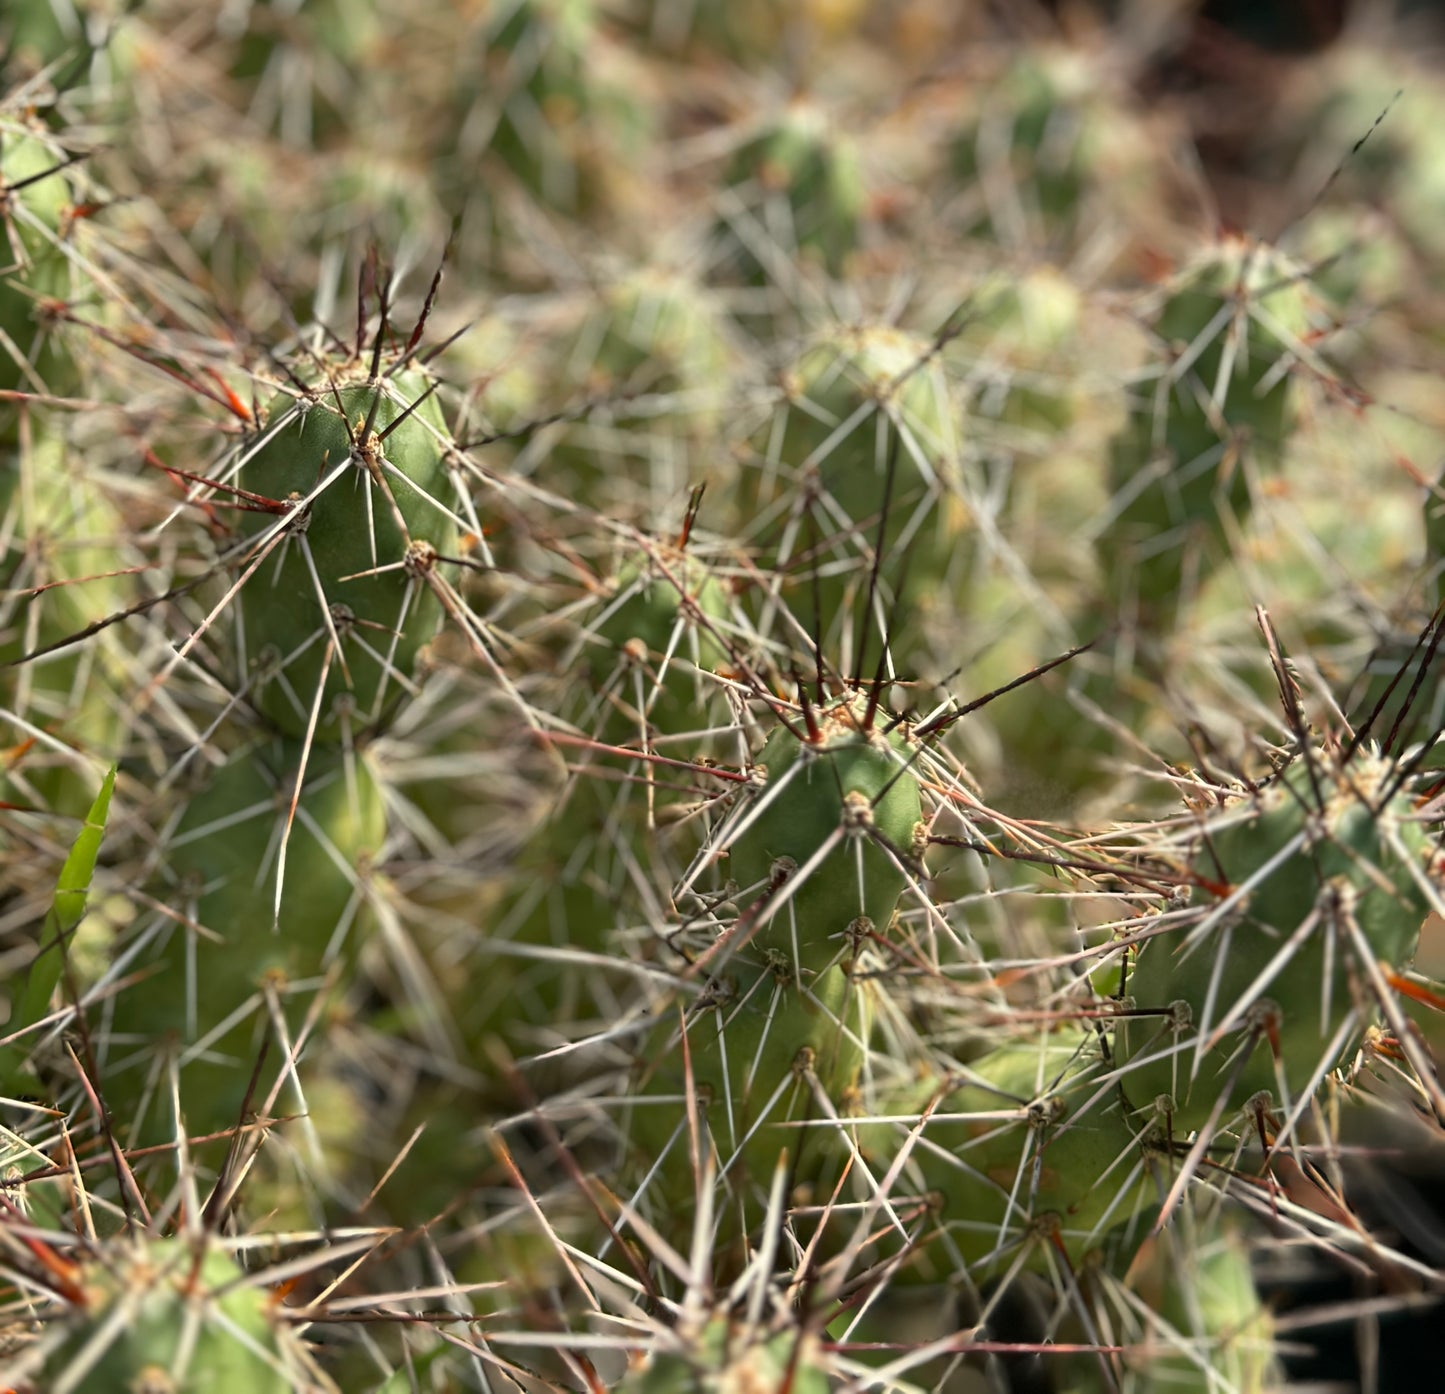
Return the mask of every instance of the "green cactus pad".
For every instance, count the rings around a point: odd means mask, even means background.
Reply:
[[[785,380],[788,408],[786,426],[775,458],[796,470],[814,469],[842,515],[862,526],[881,515],[893,433],[900,435],[894,496],[889,507],[897,529],[925,489],[942,490],[960,445],[960,426],[938,363],[932,360],[930,342],[884,325],[839,325],[817,334]],[[880,418],[889,428],[880,432]]]
[[[638,913],[633,895],[638,868],[664,865],[665,851],[640,830],[654,827],[679,796],[673,788],[646,788],[611,776],[650,778],[653,767],[628,759],[623,750],[640,752],[669,737],[705,730],[714,719],[716,685],[706,676],[725,661],[724,636],[733,601],[724,583],[703,560],[665,543],[627,554],[597,600],[598,611],[580,634],[583,679],[569,696],[570,715],[593,740],[617,750],[568,754],[568,762],[580,767],[567,784],[560,803],[540,825],[519,859],[519,873],[493,934],[510,942],[604,954],[613,951],[616,926]],[[573,1000],[594,970],[578,974],[549,959],[533,964],[510,958],[504,965],[489,964],[487,990],[473,994],[460,1013],[468,1036],[508,1033],[520,1021],[532,1027],[557,1018],[560,1000]]]
[[[138,956],[126,955],[129,968],[148,972],[146,992],[123,992],[116,998],[111,1031],[111,1102],[139,1099],[151,1059],[162,1046],[192,1054],[181,1070],[181,1104],[192,1134],[234,1126],[261,1037],[271,1029],[266,1007],[245,1005],[270,983],[287,1003],[290,985],[316,979],[338,954],[353,960],[367,926],[364,881],[386,833],[381,795],[365,758],[339,749],[314,747],[286,849],[283,886],[277,915],[278,858],[301,752],[296,742],[281,740],[242,753],[213,775],[191,801],[167,841],[166,882],[154,889],[156,900],[177,912],[150,922],[151,935]],[[168,1107],[152,1107],[147,1135],[173,1135]],[[210,1043],[203,1053],[192,1050],[202,1039]]]
[[[144,1238],[112,1244],[83,1269],[84,1304],[64,1318],[65,1339],[45,1363],[45,1388],[55,1394],[135,1394],[139,1391],[164,1390],[168,1394],[291,1394],[301,1373],[300,1362],[273,1313],[273,1297],[264,1287],[246,1281],[246,1274],[233,1257],[208,1241]]]
[[[576,327],[563,336],[547,375],[590,406],[585,418],[567,426],[539,462],[539,474],[555,488],[583,497],[616,517],[637,516],[640,481],[650,484],[653,497],[681,496],[710,464],[735,368],[734,353],[719,297],[685,275],[662,268],[644,267],[632,270],[604,287]]]
[[[740,885],[740,906],[757,906],[760,921],[754,942],[793,956],[794,946],[804,965],[832,962],[852,924],[864,916],[880,934],[886,932],[910,878],[903,867],[912,856],[922,817],[919,775],[907,765],[913,752],[901,727],[886,736],[862,729],[863,702],[843,702],[817,714],[818,739],[801,742],[793,731],[781,726],[770,736],[756,761],[768,778],[752,805],[756,816],[744,810],[739,834],[730,846],[730,875]],[[781,869],[789,875],[766,900],[762,899]],[[817,855],[830,838],[836,844],[819,862]]]
[[[898,862],[910,857],[922,821],[918,777],[904,767],[909,747],[901,728],[885,736],[861,729],[866,704],[859,699],[816,714],[817,743],[804,744],[783,727],[765,744],[758,764],[767,767],[768,780],[739,811],[736,838],[718,834],[730,847],[730,876],[742,886],[735,902],[741,917],[724,930],[701,996],[678,994],[687,1009],[685,1054],[673,997],[661,997],[656,1027],[638,1050],[629,1135],[634,1157],[662,1160],[653,1186],[670,1212],[688,1213],[696,1185],[683,1103],[690,1078],[705,1109],[705,1126],[728,1189],[738,1200],[721,1219],[722,1233],[735,1239],[760,1222],[779,1156],[788,1153],[790,1185],[831,1185],[847,1152],[834,1118],[849,1111],[872,1030],[873,990],[851,971],[872,924],[885,933],[908,878]],[[865,827],[897,850],[897,861],[868,837]],[[793,887],[776,875],[785,867],[799,878]],[[776,916],[767,907],[778,896]]]
[[[1269,245],[1229,237],[1203,253],[1170,288],[1154,326],[1167,357],[1156,380],[1143,383],[1110,455],[1109,482],[1114,495],[1108,525],[1098,536],[1101,558],[1115,598],[1147,619],[1178,600],[1186,574],[1201,575],[1230,553],[1231,529],[1247,516],[1252,505],[1251,476],[1276,470],[1298,413],[1293,370],[1307,350],[1312,307],[1302,268]]]
[[[1432,842],[1407,793],[1396,792],[1379,806],[1398,766],[1364,748],[1343,768],[1333,752],[1316,750],[1252,796],[1243,797],[1201,825],[1191,868],[1206,898],[1190,933],[1163,935],[1141,942],[1126,990],[1138,1008],[1159,1013],[1121,1023],[1115,1039],[1126,1092],[1136,1110],[1150,1111],[1160,1096],[1172,1098],[1176,1134],[1203,1127],[1218,1107],[1218,1126],[1230,1125],[1247,1099],[1266,1091],[1283,1108],[1270,1034],[1277,1040],[1279,1067],[1293,1102],[1322,1067],[1333,1067],[1379,1011],[1368,985],[1369,975],[1340,916],[1352,914],[1374,958],[1399,970],[1410,964],[1429,905],[1425,889]],[[1358,995],[1362,1013],[1330,1057],[1326,1052]],[[1231,1026],[1196,1062],[1201,1030],[1211,1033],[1229,1017]],[[1188,1020],[1175,1027],[1168,1011],[1185,1003]],[[1272,1020],[1265,1017],[1267,1003],[1278,1009]]]
[[[345,731],[335,701],[345,692],[351,699],[350,730],[374,726],[403,694],[420,650],[436,634],[443,607],[426,580],[439,555],[454,555],[457,535],[442,441],[446,428],[432,396],[383,439],[379,437],[425,393],[428,383],[412,372],[378,383],[352,383],[301,404],[283,393],[270,406],[270,425],[260,443],[248,448],[235,481],[239,487],[276,503],[298,502],[336,474],[288,533],[247,581],[240,594],[241,615],[256,682],[255,704],[287,735],[304,735],[320,690],[317,738],[339,740]],[[275,512],[242,512],[242,532],[253,538],[276,527]],[[341,646],[325,669],[333,626]],[[363,438],[370,417],[371,437]]]
[[[628,15],[633,25],[644,30],[647,41],[669,55],[682,51],[698,60],[725,58],[745,69],[754,70],[775,61],[791,42],[805,41],[821,55],[831,52],[835,41],[855,30],[867,8],[863,0],[734,0],[722,7],[695,0],[645,0]]]
[[[357,10],[335,0],[314,0],[302,7],[273,0],[258,0],[244,11],[244,31],[237,38],[228,76],[250,96],[250,118],[262,129],[274,128],[281,141],[299,148],[336,146],[356,117],[349,104],[360,87],[358,74],[385,52],[386,34],[379,15],[368,9]]]
[[[960,203],[970,234],[1015,246],[1064,246],[1099,229],[1096,219],[1118,225],[1150,211],[1147,197],[1162,192],[1157,150],[1144,123],[1130,110],[1130,96],[1084,45],[1056,43],[1032,45],[1013,51],[991,80],[969,84],[976,94],[950,148],[952,171],[960,186]]]
[[[634,383],[651,393],[670,393],[714,387],[728,359],[726,335],[721,316],[703,288],[683,276],[645,266],[606,287],[596,310],[587,318],[570,350],[574,363],[584,364],[586,381],[604,389]]]

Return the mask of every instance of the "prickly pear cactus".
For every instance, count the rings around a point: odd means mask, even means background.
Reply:
[[[0,1389],[289,1391],[893,1389],[1041,1394],[1271,1391],[1305,1379],[1303,1285],[1336,1269],[1358,1284],[1323,1313],[1360,1348],[1328,1371],[1341,1386],[1404,1387],[1374,1320],[1403,1322],[1445,1282],[1424,1182],[1441,1142],[1440,618],[1445,440],[1428,95],[1374,124],[1397,49],[1351,73],[1352,36],[1275,84],[1235,72],[1228,14],[1156,16],[1148,6],[1036,6],[608,0],[40,3],[0,15],[0,1243]]]
[[[1177,933],[1166,932],[1167,919],[1140,945],[1125,990],[1144,1014],[1129,1017],[1115,1038],[1126,1090],[1136,1110],[1162,1109],[1182,1133],[1219,1126],[1259,1094],[1269,1094],[1275,1110],[1290,1111],[1342,1060],[1381,1008],[1381,967],[1400,972],[1411,963],[1424,919],[1440,898],[1432,886],[1434,847],[1416,812],[1402,765],[1369,748],[1347,751],[1314,748],[1303,752],[1261,788],[1237,793],[1200,822],[1185,884],[1201,902]]]
[[[20,1362],[28,1371],[43,1375],[46,1390],[130,1394],[137,1390],[282,1392],[293,1388],[305,1369],[298,1348],[285,1329],[271,1293],[248,1276],[234,1255],[209,1235],[160,1237],[144,1234],[119,1238],[106,1246],[104,1257],[83,1254],[79,1263],[66,1259],[71,1310]]]
[[[242,513],[242,535],[256,540],[252,576],[240,593],[240,622],[256,664],[257,705],[283,732],[300,737],[312,726],[325,739],[338,740],[344,719],[353,731],[374,726],[406,691],[420,648],[436,635],[443,607],[428,581],[439,561],[456,547],[457,524],[449,503],[443,419],[421,376],[406,373],[397,378],[327,386],[300,402],[283,393],[273,401],[266,433],[241,459],[234,486],[261,506]],[[346,712],[337,712],[336,701],[345,693]]]
[[[1114,495],[1108,528],[1098,537],[1113,597],[1147,623],[1188,584],[1196,585],[1230,551],[1231,539],[1251,511],[1254,495],[1279,468],[1286,441],[1298,421],[1295,377],[1313,358],[1308,344],[1311,306],[1304,270],[1266,244],[1228,237],[1202,254],[1168,289],[1154,325],[1161,356],[1156,375],[1138,388],[1138,399],[1111,453],[1109,479]]]

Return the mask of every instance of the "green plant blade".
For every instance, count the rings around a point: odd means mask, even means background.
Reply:
[[[10,1022],[8,1035],[25,1031],[44,1017],[62,972],[65,942],[84,917],[87,900],[106,826],[117,770],[112,764],[61,869],[53,902],[42,927],[39,949]],[[4,1074],[8,1086],[19,1078],[28,1053],[20,1046],[11,1045],[4,1053]]]

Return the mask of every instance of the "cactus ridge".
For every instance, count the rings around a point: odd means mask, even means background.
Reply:
[[[722,835],[742,901],[762,893],[766,897],[753,942],[791,952],[800,969],[824,941],[835,941],[860,917],[885,934],[908,879],[905,861],[918,843],[922,814],[917,777],[912,773],[906,736],[899,728],[884,739],[865,726],[866,704],[845,702],[812,714],[817,733],[803,742],[785,725],[772,734],[759,755],[756,770],[767,778],[760,798],[744,808],[734,831]]]

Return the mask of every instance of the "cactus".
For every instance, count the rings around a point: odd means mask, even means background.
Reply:
[[[786,917],[780,905],[760,928],[754,942],[798,955],[796,966],[834,952],[827,944],[838,939],[861,915],[876,929],[885,932],[909,878],[904,863],[917,842],[921,815],[916,777],[908,771],[909,747],[899,734],[885,741],[872,733],[866,704],[844,702],[811,715],[818,732],[801,742],[791,724],[775,731],[759,753],[757,769],[766,773],[766,791],[729,845],[731,875],[745,898],[773,886],[780,859],[790,861],[799,879],[788,895]],[[830,842],[835,845],[818,861],[820,851]]]
[[[763,1212],[749,1197],[767,1194],[781,1155],[789,1155],[793,1185],[835,1174],[842,1147],[818,1100],[837,1113],[856,1090],[872,1027],[869,990],[853,977],[870,938],[885,935],[911,875],[908,867],[922,834],[920,795],[903,732],[875,729],[876,703],[846,699],[807,714],[804,733],[786,721],[765,742],[754,769],[763,782],[718,833],[718,851],[726,851],[740,916],[700,958],[718,960],[678,1024],[679,1001],[665,999],[655,1012],[658,1027],[640,1046],[629,1140],[646,1188],[655,1169],[665,1212],[678,1213],[695,1188],[687,1119],[696,1099],[705,1103],[705,1148],[717,1146],[719,1172],[738,1199],[719,1216],[724,1234],[753,1228]],[[782,1125],[813,1120],[801,1133]]]
[[[265,560],[240,595],[240,621],[259,668],[257,705],[288,734],[303,736],[312,720],[325,739],[336,739],[342,724],[335,700],[345,692],[358,730],[377,723],[407,684],[421,646],[435,635],[442,609],[427,580],[433,568],[455,545],[457,527],[446,502],[447,474],[441,437],[445,425],[419,378],[407,377],[338,388],[334,404],[322,393],[298,403],[287,393],[273,400],[267,433],[241,460],[236,486],[268,507],[243,514],[242,535],[269,541],[281,533],[279,556]]]
[[[1265,1392],[1297,1377],[1291,1298],[1255,1279],[1262,1251],[1377,1269],[1402,1307],[1442,1280],[1403,1162],[1358,1137],[1438,1139],[1436,931],[1441,894],[1436,603],[1441,599],[1440,339],[1416,282],[1435,259],[1424,145],[1386,119],[1356,155],[1271,125],[1239,162],[1293,148],[1345,165],[1256,233],[1214,232],[1171,170],[1198,104],[1163,102],[1149,74],[1163,33],[1138,5],[1083,32],[1076,13],[1013,25],[979,7],[561,0],[343,6],[23,4],[1,21],[0,213],[0,978],[0,1388],[422,1391],[512,1386],[625,1391],[956,1387],[962,1365],[1003,1389]]]
[[[1242,1391],[1263,1391],[1277,1386],[1280,1373],[1272,1358],[1272,1324],[1255,1287],[1247,1246],[1236,1228],[1221,1220],[1190,1216],[1142,1251],[1129,1276],[1130,1286],[1146,1305],[1147,1316],[1128,1300],[1120,1302],[1121,1322],[1127,1329],[1142,1327],[1141,1339],[1128,1341],[1124,1361],[1127,1373],[1123,1387],[1140,1393],[1169,1390],[1208,1390],[1222,1385]]]
[[[701,479],[708,448],[722,420],[733,375],[735,353],[718,298],[684,274],[645,266],[604,286],[577,327],[563,342],[550,375],[557,381],[576,385],[591,408],[583,420],[555,429],[539,473],[552,487],[574,491],[621,517],[636,506],[638,475],[645,470],[655,500],[673,501]]]
[[[1152,1112],[1160,1098],[1174,1128],[1184,1133],[1220,1125],[1259,1094],[1271,1094],[1275,1110],[1292,1111],[1325,1071],[1335,1067],[1378,1007],[1378,962],[1403,970],[1413,958],[1422,922],[1439,894],[1430,890],[1431,844],[1402,780],[1400,764],[1362,746],[1358,751],[1319,749],[1303,752],[1272,780],[1201,823],[1187,878],[1213,898],[1173,944],[1166,933],[1141,942],[1125,988],[1145,1015],[1127,1020],[1115,1038],[1126,1090],[1138,1111]]]
[[[690,1394],[694,1391],[707,1391],[711,1394],[754,1387],[775,1387],[783,1383],[803,1394],[821,1394],[830,1387],[824,1362],[816,1350],[816,1343],[786,1330],[770,1338],[735,1329],[725,1318],[715,1317],[688,1344],[685,1339],[667,1342],[678,1349],[665,1348],[649,1357],[641,1370],[630,1373],[618,1387],[627,1394]]]
[[[276,1320],[271,1296],[250,1281],[234,1257],[211,1239],[158,1238],[145,1235],[107,1245],[104,1260],[95,1257],[77,1267],[75,1309],[51,1331],[64,1340],[46,1339],[45,1387],[57,1391],[93,1390],[98,1394],[120,1394],[140,1388],[163,1388],[178,1391],[287,1391],[302,1376],[302,1361]]]
[[[465,104],[457,133],[459,158],[470,169],[479,154],[504,166],[536,199],[565,213],[593,213],[610,201],[618,178],[617,163],[640,144],[648,123],[649,109],[637,100],[600,30],[594,0],[506,0],[487,13],[479,34],[481,70],[470,64],[459,76],[458,95]],[[484,73],[479,102],[478,79]]]
[[[109,1014],[109,1084],[113,1100],[135,1100],[135,1123],[144,1136],[173,1135],[175,1121],[168,1116],[164,1044],[179,1068],[186,1125],[200,1135],[238,1124],[256,1052],[279,1010],[298,1026],[302,1015],[290,1001],[293,992],[307,993],[339,955],[355,960],[367,925],[367,876],[385,835],[380,794],[363,756],[318,747],[303,766],[299,742],[282,738],[259,748],[243,749],[197,791],[167,839],[163,881],[154,899],[168,911],[138,925],[135,941],[117,956],[115,969],[147,970],[154,989],[144,998],[122,993]]]
[[[757,515],[778,538],[776,565],[799,570],[790,588],[792,608],[816,631],[833,639],[843,652],[857,631],[859,650],[866,650],[870,633],[888,631],[895,665],[905,667],[923,650],[925,626],[914,619],[928,611],[928,602],[896,603],[893,588],[906,573],[912,595],[942,597],[950,574],[962,569],[969,518],[969,486],[963,475],[961,411],[951,398],[932,343],[882,325],[838,325],[815,334],[783,379],[783,396],[756,437],[760,474]],[[800,551],[808,561],[799,569],[792,557]]]
[[[666,53],[687,50],[722,55],[745,65],[768,61],[790,39],[802,42],[810,39],[821,46],[856,27],[864,7],[855,0],[809,0],[801,5],[780,4],[777,0],[744,0],[723,10],[689,0],[678,6],[646,0],[636,19],[640,29],[645,20],[645,38]]]
[[[979,412],[1014,429],[1052,437],[1067,430],[1074,416],[1077,388],[1072,380],[1077,370],[1072,358],[1083,306],[1079,288],[1066,276],[1048,265],[1013,274],[1001,274],[972,291],[962,307],[967,313],[958,336],[945,345],[945,360],[954,363],[965,377],[976,381]]]
[[[940,1259],[967,1262],[975,1276],[1007,1271],[1020,1259],[1046,1270],[1058,1250],[1076,1261],[1103,1244],[1111,1228],[1133,1219],[1150,1205],[1148,1137],[1127,1118],[1096,1044],[1081,1035],[1041,1036],[1008,1040],[963,1070],[961,1081],[938,1076],[911,1084],[912,1109],[901,1096],[888,1109],[905,1117],[924,1109],[930,1120],[910,1152],[909,1192],[933,1199],[930,1226],[941,1238],[917,1262],[923,1274],[938,1277]],[[879,1165],[899,1147],[906,1124],[871,1128],[870,1150]]]
[[[1204,252],[1168,290],[1154,327],[1165,357],[1153,382],[1144,385],[1110,456],[1110,485],[1115,494],[1108,525],[1098,538],[1113,600],[1150,627],[1161,606],[1201,578],[1228,552],[1229,536],[1250,512],[1255,482],[1278,470],[1284,446],[1297,421],[1294,370],[1309,359],[1310,303],[1302,269],[1268,246],[1233,237]]]
[[[967,232],[1011,246],[1062,249],[1088,234],[1088,213],[1102,208],[1105,190],[1116,218],[1119,204],[1148,206],[1148,193],[1158,191],[1159,165],[1145,129],[1116,85],[1117,77],[1103,71],[1099,56],[1078,45],[1044,44],[1006,58],[974,86],[975,96],[950,144],[949,154]]]
[[[71,264],[65,249],[63,228],[71,198],[64,167],[71,161],[64,150],[35,125],[6,120],[0,123],[0,212],[4,229],[4,269],[0,273],[0,390],[65,395],[74,389],[78,372],[52,319],[54,302],[66,305],[71,299]],[[0,402],[0,442],[13,447],[18,440],[15,401]]]
[[[645,757],[655,751],[671,759],[672,737],[705,728],[714,699],[710,673],[725,661],[730,615],[725,585],[701,559],[674,546],[652,543],[622,561],[579,636],[586,664],[579,708],[571,713],[587,734],[582,751],[561,745],[563,762],[576,767],[519,861],[514,891],[503,901],[493,935],[497,943],[578,952],[582,967],[570,972],[557,960],[492,964],[486,991],[472,998],[460,1016],[469,1037],[514,1036],[520,1025],[538,1026],[555,1019],[561,1003],[587,999],[585,985],[597,972],[585,955],[611,953],[617,928],[640,910],[631,889],[642,866],[665,860],[658,849],[639,844],[638,830],[665,823],[674,780],[658,779]],[[620,780],[605,777],[616,768]]]
[[[94,622],[124,607],[130,596],[118,555],[125,533],[122,517],[98,483],[84,477],[81,457],[48,425],[35,424],[29,443],[0,461],[0,518],[8,545],[0,558],[8,594],[0,606],[0,662],[9,663],[30,652],[45,655],[20,670],[3,718],[18,740],[36,743],[2,783],[32,806],[71,816],[82,815],[91,798],[91,769],[124,753],[127,726],[124,664],[113,643],[79,646],[68,643]]]
[[[796,274],[796,261],[816,262],[836,276],[859,243],[865,202],[865,182],[855,149],[849,139],[836,133],[826,110],[811,101],[797,100],[744,141],[731,158],[716,231],[717,257],[727,275],[754,284],[785,281]]]
[[[332,144],[349,117],[344,94],[355,85],[357,71],[385,41],[377,16],[366,12],[351,14],[330,3],[300,7],[268,0],[247,7],[244,32],[235,36],[236,21],[222,22],[236,46],[228,74],[250,92],[250,116],[262,129],[274,127],[281,141],[297,147]]]
[[[1388,208],[1390,223],[1400,230],[1415,256],[1433,262],[1440,254],[1438,215],[1445,195],[1430,138],[1440,114],[1438,98],[1429,85],[1415,80],[1419,70],[1415,57],[1402,43],[1376,40],[1338,47],[1315,62],[1274,138],[1325,177],[1338,165],[1340,181],[1360,206]],[[1369,134],[1357,151],[1351,148]]]

